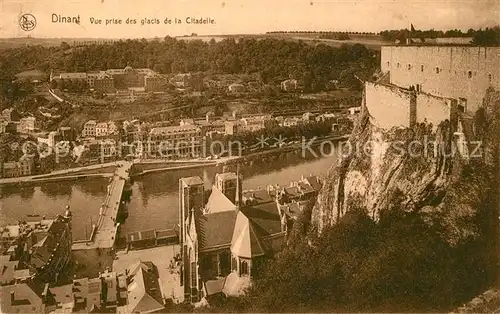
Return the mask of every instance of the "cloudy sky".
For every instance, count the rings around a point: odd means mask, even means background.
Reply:
[[[376,32],[386,29],[408,28],[411,22],[418,29],[445,29],[456,28],[463,29],[493,26],[500,23],[500,0],[311,0],[119,0],[0,0],[0,37],[14,37],[31,35],[33,37],[100,37],[108,38],[174,36],[195,33],[201,35],[262,33],[275,30],[323,30],[346,31],[367,31]],[[125,22],[127,18],[137,19],[137,25],[93,25],[89,22],[91,17],[103,20],[117,18]],[[26,32],[19,27],[19,18],[26,13],[31,13],[36,17],[37,25],[32,31]],[[73,16],[80,15],[81,25],[52,23],[52,14],[64,16]],[[185,23],[186,17],[203,18],[211,18],[216,21],[214,25],[189,25]],[[162,24],[141,26],[141,20],[158,18]],[[182,24],[163,25],[165,18],[182,20]]]

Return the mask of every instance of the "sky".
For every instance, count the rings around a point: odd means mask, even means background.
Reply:
[[[134,0],[0,0],[0,38],[21,37],[93,38],[144,38],[187,35],[193,33],[200,35],[239,34],[255,34],[279,30],[344,31],[378,32],[385,29],[409,28],[411,23],[418,29],[462,29],[486,27],[500,24],[500,0],[306,0]],[[27,31],[22,30],[19,24],[20,17],[27,12],[35,16],[37,24],[34,29]],[[80,24],[52,23],[52,14],[64,16],[80,16]],[[195,25],[186,23],[186,17],[214,19],[215,24]],[[107,19],[122,19],[122,25],[96,25],[90,23],[90,18],[99,19],[105,24]],[[158,18],[161,24],[141,24],[141,20]],[[137,20],[135,25],[125,24],[128,18]],[[173,24],[164,24],[165,17],[171,19]],[[175,25],[175,18],[183,22]]]

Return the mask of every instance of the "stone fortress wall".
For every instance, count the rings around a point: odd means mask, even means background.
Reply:
[[[389,129],[393,127],[409,127],[415,124],[424,122],[431,123],[435,127],[441,122],[445,120],[456,120],[457,101],[453,99],[436,96],[420,92],[406,90],[396,86],[367,82],[365,84],[365,92],[366,106],[371,117],[371,122],[380,128]]]
[[[500,89],[500,47],[445,46],[383,46],[381,52],[381,69],[383,73],[390,72],[390,83],[403,88],[415,87],[416,90],[437,96],[453,98],[458,100],[462,97],[462,103],[466,103],[465,110],[470,113],[474,113],[481,105],[486,91],[490,86],[496,89]]]

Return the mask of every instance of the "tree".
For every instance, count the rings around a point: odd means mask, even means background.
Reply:
[[[63,41],[60,46],[61,50],[67,50],[71,48],[69,44],[67,42]]]

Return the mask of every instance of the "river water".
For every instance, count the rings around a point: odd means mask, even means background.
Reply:
[[[73,236],[75,240],[84,239],[90,230],[91,223],[97,220],[100,206],[105,199],[107,179],[92,179],[83,181],[51,183],[44,183],[37,186],[22,187],[8,186],[0,186],[0,224],[13,223],[25,219],[27,214],[51,217],[64,212],[66,205],[70,205],[73,213]],[[131,202],[128,206],[129,215],[121,229],[122,236],[129,232],[155,228],[159,229],[172,227],[178,223],[178,182],[181,177],[200,176],[204,181],[207,189],[211,188],[215,173],[224,171],[222,167],[210,167],[152,173],[134,179]],[[243,189],[265,188],[269,184],[288,185],[291,181],[300,179],[302,175],[314,175],[323,176],[336,160],[334,152],[328,156],[316,157],[310,154],[304,158],[301,153],[289,153],[239,167],[243,177]],[[229,168],[225,170],[235,170]]]

